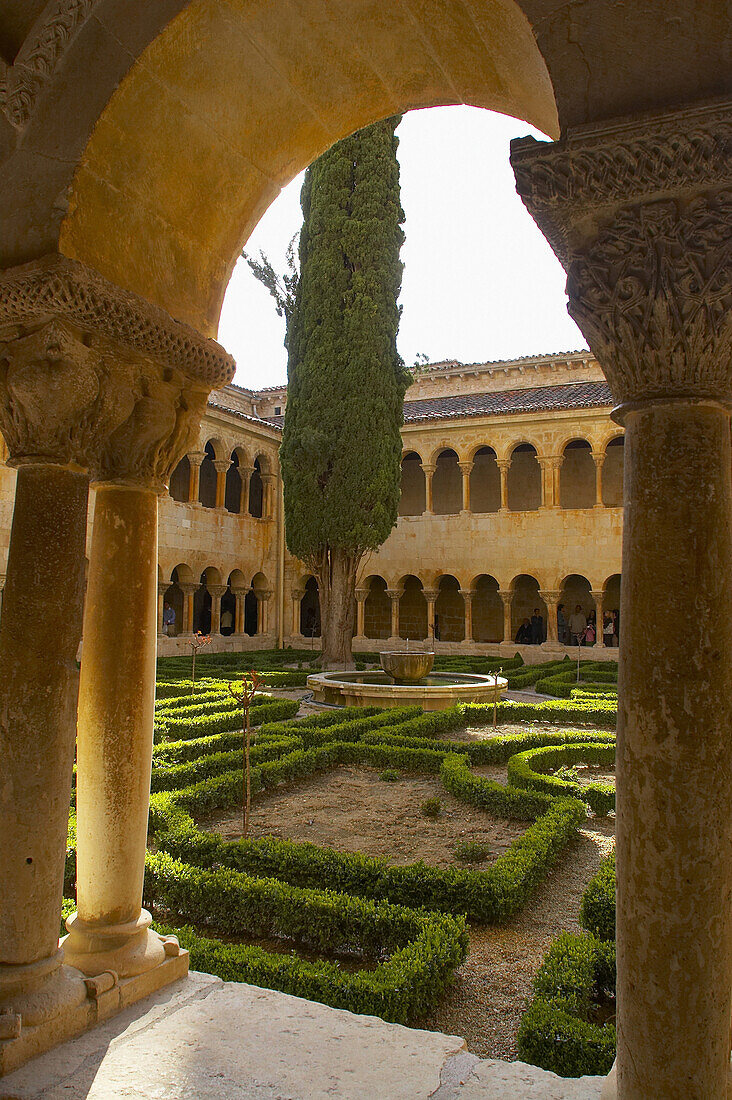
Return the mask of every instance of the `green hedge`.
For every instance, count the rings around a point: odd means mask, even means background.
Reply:
[[[567,700],[554,699],[536,703],[508,700],[504,700],[498,704],[498,722],[525,722],[533,720],[556,725],[569,725],[582,724],[608,730],[615,728],[617,717],[617,700],[591,699],[581,700]],[[492,722],[492,704],[465,704],[466,725],[486,725]],[[491,712],[490,720],[487,715],[487,709]]]
[[[502,735],[474,741],[438,740],[408,736],[387,729],[365,733],[362,739],[364,743],[380,743],[413,748],[431,748],[437,751],[467,755],[473,765],[503,764],[516,754],[528,749],[551,745],[559,745],[588,742],[587,730],[556,730],[552,731],[528,730],[524,733]],[[615,744],[615,734],[599,732],[592,737],[600,743]]]
[[[201,737],[240,728],[242,723],[241,710],[225,709],[214,713],[190,718],[165,718],[167,739],[178,740]],[[294,717],[299,707],[299,702],[295,700],[273,700],[269,697],[264,697],[250,709],[251,726],[255,726],[268,722]]]
[[[564,765],[582,762],[597,764],[609,764],[615,761],[615,743],[586,743],[575,744],[567,743],[563,745],[533,748],[513,756],[508,762],[508,779],[511,786],[543,792],[560,797],[573,797],[589,804],[596,814],[603,816],[615,808],[615,786],[610,784],[596,783],[586,785],[545,772]]]
[[[240,730],[236,735],[239,743],[238,747],[229,751],[214,753],[183,763],[153,766],[151,778],[151,791],[155,792],[179,789],[233,770],[243,771],[243,757],[242,734]],[[285,737],[252,744],[250,752],[250,761],[252,766],[272,760],[302,748],[302,740],[298,737]]]
[[[507,795],[506,789],[481,778],[462,775],[451,763],[456,760],[467,772],[467,760],[428,749],[410,749],[374,744],[335,743],[322,748],[295,752],[252,770],[254,791],[347,762],[440,772],[446,786],[459,796],[494,812],[524,819],[540,816],[491,867],[483,871],[454,868],[442,870],[419,863],[404,867],[393,867],[384,860],[271,838],[225,842],[219,836],[198,830],[190,815],[239,803],[241,788],[241,772],[230,773],[171,794],[154,795],[151,801],[151,825],[159,846],[174,855],[204,867],[222,866],[256,875],[277,878],[296,885],[326,887],[369,898],[385,898],[393,903],[463,913],[479,921],[505,920],[522,906],[536,884],[543,879],[585,815],[578,801],[560,801],[518,790]]]
[[[520,1058],[564,1077],[578,1077],[586,1075],[605,1075],[610,1071],[615,1057],[616,1033],[613,1023],[595,1024],[588,1019],[599,992],[604,991],[613,997],[615,993],[615,944],[598,939],[589,933],[578,935],[562,933],[550,948],[534,981],[533,998],[520,1024],[517,1043]]]
[[[616,931],[616,885],[615,850],[602,863],[598,872],[590,881],[583,895],[580,912],[580,925],[601,940],[615,941]]]
[[[341,1008],[402,1023],[425,1014],[436,1003],[468,951],[468,936],[463,918],[422,913],[385,902],[372,902],[340,893],[300,889],[275,880],[256,878],[228,870],[206,871],[175,860],[167,854],[148,854],[145,884],[146,903],[165,910],[173,919],[175,932],[191,953],[191,966],[233,980],[276,989]],[[366,959],[376,959],[386,950],[390,957],[372,969],[346,973],[335,962],[310,962],[295,956],[270,953],[258,947],[226,943],[204,938],[185,925],[189,922],[226,936],[267,935],[335,954],[348,949]]]

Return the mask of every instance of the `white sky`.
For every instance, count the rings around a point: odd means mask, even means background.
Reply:
[[[469,363],[585,348],[586,341],[566,312],[565,273],[515,192],[514,178],[508,160],[510,138],[528,133],[543,137],[523,122],[475,108],[447,107],[407,113],[398,129],[402,204],[406,215],[404,244],[401,255],[405,265],[400,303],[404,306],[397,346],[408,366],[421,351],[432,361],[455,359]],[[276,315],[270,294],[254,279],[243,260],[239,260],[230,281],[221,316],[219,339],[237,361],[236,383],[256,389],[286,381],[286,353],[283,346],[284,320]],[[285,188],[265,214],[246,245],[251,255],[264,250],[277,270],[283,270],[286,245],[299,228],[301,175]]]

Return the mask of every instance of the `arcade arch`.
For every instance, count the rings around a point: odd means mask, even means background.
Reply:
[[[584,439],[573,439],[566,444],[563,450],[560,474],[560,506],[564,509],[586,509],[594,507],[596,503],[596,472],[590,443]]]
[[[387,639],[391,633],[391,602],[387,592],[387,583],[383,577],[377,575],[369,578],[366,583],[368,590],[364,605],[364,634],[367,638],[376,639]]]
[[[398,512],[399,516],[409,516],[420,515],[425,511],[426,501],[426,484],[420,455],[412,450],[403,456],[401,466],[401,492]]]
[[[501,479],[495,450],[489,446],[481,446],[473,455],[473,465],[470,475],[470,491],[471,511],[478,513],[497,512],[501,506]]]
[[[510,465],[507,473],[508,505],[509,511],[530,511],[539,509],[542,502],[542,479],[541,470],[537,458],[537,450],[533,444],[525,442],[514,447],[510,457]]]

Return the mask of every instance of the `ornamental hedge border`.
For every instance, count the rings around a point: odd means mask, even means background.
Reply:
[[[615,786],[607,783],[594,783],[586,785],[558,776],[544,773],[560,766],[580,762],[599,764],[615,763],[615,743],[584,742],[533,748],[515,755],[508,761],[508,781],[514,787],[534,790],[561,797],[573,797],[587,803],[598,816],[604,816],[615,808]]]
[[[599,871],[590,881],[583,895],[580,911],[580,925],[600,939],[614,941],[616,936],[616,883],[615,850],[602,861]]]
[[[175,917],[175,932],[192,953],[191,965],[229,980],[244,981],[403,1024],[433,1007],[467,954],[468,938],[464,918],[423,913],[382,901],[372,902],[340,893],[297,888],[277,880],[256,878],[227,869],[209,871],[180,862],[165,853],[148,854],[146,866],[145,901]],[[334,962],[303,959],[266,951],[256,946],[224,943],[204,937],[189,927],[179,928],[180,922],[191,922],[225,936],[266,935],[334,954],[349,949],[363,959],[377,959],[386,951],[390,956],[371,970],[344,971]]]

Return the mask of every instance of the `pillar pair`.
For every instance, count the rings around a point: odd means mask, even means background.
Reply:
[[[730,1066],[730,1011],[732,1004],[732,755],[728,749],[732,719],[732,499],[730,439],[732,367],[732,103],[719,103],[676,113],[571,130],[557,144],[540,144],[529,138],[513,142],[511,156],[519,193],[568,271],[569,309],[606,374],[618,404],[613,417],[625,427],[624,512],[617,764],[617,1063],[603,1095],[621,1100],[727,1100]]]
[[[0,425],[18,474],[0,638],[0,662],[5,678],[0,711],[3,782],[0,786],[0,876],[5,897],[0,919],[0,1073],[187,971],[187,957],[149,929],[149,917],[141,908],[151,762],[157,625],[157,495],[194,435],[210,386],[230,375],[231,362],[218,347],[72,261],[53,257],[0,274],[0,323],[9,326],[1,346]],[[63,952],[58,943],[78,697],[77,816],[77,910]],[[97,490],[85,609],[81,678],[76,663],[84,601],[84,558],[90,478]]]

